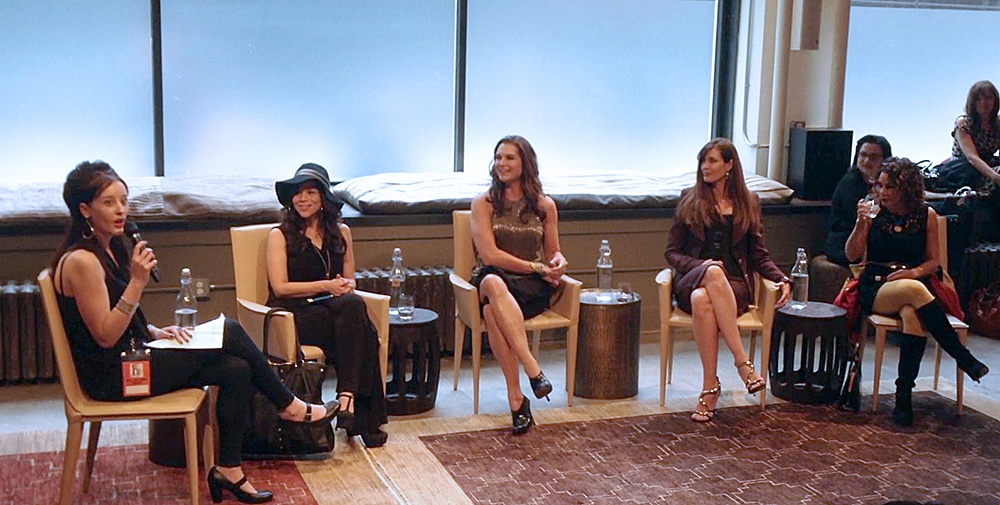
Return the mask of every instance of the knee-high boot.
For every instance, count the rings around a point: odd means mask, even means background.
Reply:
[[[893,420],[896,424],[906,426],[912,425],[913,421],[912,398],[912,392],[926,345],[927,338],[902,334],[900,341],[900,357],[898,367],[898,376],[896,383],[895,405],[893,412]]]
[[[936,300],[916,310],[917,315],[925,329],[931,333],[945,351],[955,359],[958,366],[970,376],[973,380],[977,381],[989,371],[988,367],[974,357],[971,353],[961,342],[957,333],[951,325],[941,304]]]

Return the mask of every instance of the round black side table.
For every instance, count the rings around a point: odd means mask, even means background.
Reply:
[[[594,399],[620,399],[635,396],[638,392],[638,377],[640,333],[641,297],[634,292],[628,300],[618,301],[617,292],[612,293],[609,300],[599,299],[597,289],[583,289],[581,293],[577,363],[575,377],[575,396]]]
[[[800,403],[835,403],[839,397],[848,365],[848,350],[847,341],[848,325],[845,309],[828,303],[811,301],[807,302],[790,302],[776,312],[772,329],[772,340],[770,350],[769,380],[772,392],[776,397]]]
[[[390,415],[406,415],[424,412],[434,408],[440,375],[440,345],[436,327],[437,313],[429,309],[416,308],[412,318],[404,321],[394,314],[390,316],[389,355],[389,366],[386,389],[387,411]]]

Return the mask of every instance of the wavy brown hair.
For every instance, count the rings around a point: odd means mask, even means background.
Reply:
[[[504,194],[507,185],[501,181],[494,168],[496,154],[502,144],[507,143],[515,146],[518,150],[522,165],[522,172],[520,181],[524,196],[527,205],[518,217],[522,223],[527,223],[530,213],[537,215],[540,220],[544,222],[546,218],[546,212],[540,208],[539,201],[544,195],[540,180],[536,153],[529,142],[523,137],[516,135],[509,135],[500,139],[497,143],[494,150],[494,161],[491,161],[489,170],[492,180],[491,186],[488,192],[487,201],[492,204],[494,216],[499,216],[503,213],[506,201]]]
[[[725,162],[732,162],[733,166],[724,180],[726,196],[733,202],[734,231],[739,235],[751,232],[760,235],[763,229],[761,212],[746,185],[740,160],[735,147],[729,139],[715,138],[702,147],[698,155],[698,166],[695,186],[684,194],[679,203],[675,219],[681,219],[683,223],[704,237],[704,229],[722,218],[717,209],[717,202],[711,186],[704,181],[701,165],[712,149],[717,149]]]
[[[995,86],[988,80],[984,80],[975,83],[969,90],[965,107],[965,112],[971,123],[969,128],[979,130],[981,119],[976,107],[976,103],[981,96],[985,95],[993,98],[993,106],[990,112],[989,123],[992,130],[1000,129],[1000,118],[997,117],[1000,112],[1000,94]]]
[[[84,233],[91,231],[89,224],[80,211],[80,203],[91,204],[102,192],[115,182],[121,182],[128,189],[127,185],[108,163],[99,160],[80,162],[67,176],[63,190],[63,197],[70,214],[70,221],[67,226],[64,239],[49,262],[54,273],[61,257],[67,252],[73,249],[81,248],[92,252],[100,259],[104,253],[103,247],[93,235],[85,238]],[[121,237],[114,237],[111,242],[111,248],[117,260],[121,260],[120,256],[124,253],[127,261],[128,253]]]
[[[346,253],[346,242],[339,227],[341,216],[340,206],[331,204],[324,197],[322,208],[319,212],[320,228],[323,238],[323,248],[338,254]],[[304,233],[308,222],[299,215],[293,206],[282,209],[282,220],[279,226],[289,243],[290,250],[302,251],[311,246],[311,241]],[[317,181],[307,181],[299,185],[295,195],[306,189],[313,188],[319,189],[321,194],[325,194],[324,190]]]
[[[924,205],[924,178],[920,172],[920,168],[912,161],[904,157],[894,157],[886,160],[876,174],[876,182],[882,173],[886,173],[890,183],[895,184],[901,196],[902,203],[906,208],[906,214],[912,213]]]

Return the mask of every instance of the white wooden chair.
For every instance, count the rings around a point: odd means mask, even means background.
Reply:
[[[666,384],[672,382],[673,354],[675,338],[674,331],[678,328],[693,328],[693,317],[677,308],[672,295],[673,269],[667,268],[660,271],[655,279],[658,286],[660,325],[660,406],[664,406]],[[756,274],[756,298],[748,311],[736,319],[740,331],[750,331],[750,339],[749,358],[754,359],[756,340],[757,335],[762,335],[761,362],[758,372],[766,378],[768,373],[771,332],[779,289],[776,284]],[[766,404],[767,388],[760,392],[760,404],[762,411]]]
[[[455,210],[453,214],[454,248],[455,268],[449,278],[454,290],[456,302],[454,376],[454,390],[458,387],[463,348],[465,329],[471,327],[474,403],[474,413],[478,413],[481,352],[481,335],[486,331],[484,322],[480,314],[478,289],[469,282],[476,260],[471,229],[471,210]],[[582,283],[568,276],[564,275],[557,291],[553,296],[550,309],[535,317],[525,321],[526,330],[533,334],[532,353],[537,356],[542,330],[567,327],[567,355],[566,378],[567,404],[572,407],[575,385],[575,375],[579,318],[579,302]]]

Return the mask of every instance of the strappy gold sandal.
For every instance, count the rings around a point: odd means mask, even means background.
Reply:
[[[710,407],[704,399],[707,396],[717,396],[716,403],[721,393],[721,384],[717,377],[717,385],[711,389],[702,391],[699,396],[698,401],[699,406],[704,407],[705,410],[696,410],[691,414],[691,419],[696,422],[707,422],[713,420],[715,413],[715,409]]]
[[[748,360],[741,363],[736,363],[737,371],[741,371],[743,367],[747,367],[748,371],[744,379],[748,393],[750,394],[754,394],[762,390],[766,387],[766,382],[763,377],[759,377],[755,380],[751,380],[750,378],[755,372],[755,368],[752,361]]]

